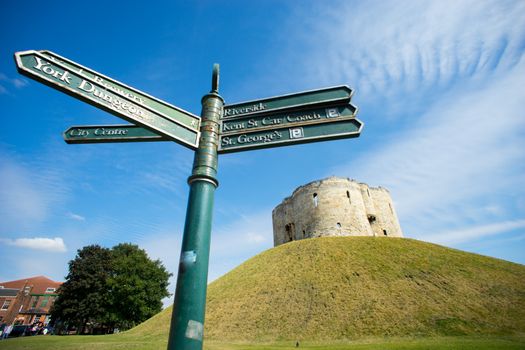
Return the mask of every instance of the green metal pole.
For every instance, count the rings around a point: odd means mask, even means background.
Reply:
[[[203,345],[203,338],[207,284],[212,216],[214,197],[214,192],[219,183],[216,178],[218,161],[217,152],[219,137],[219,125],[224,103],[223,99],[218,94],[219,66],[215,63],[213,73],[212,91],[202,98],[201,129],[201,135],[199,145],[194,157],[193,171],[188,180],[190,191],[183,237],[174,304],[173,308],[168,345],[168,350],[201,350]]]

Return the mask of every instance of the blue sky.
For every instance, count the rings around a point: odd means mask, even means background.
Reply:
[[[525,1],[454,1],[247,1],[75,2],[2,1],[0,7],[0,95],[2,125],[0,141],[0,281],[42,274],[61,281],[67,273],[67,263],[83,245],[98,244],[110,247],[121,242],[135,242],[174,273],[177,267],[188,192],[186,180],[191,171],[193,152],[172,142],[121,144],[67,145],[60,134],[72,125],[119,124],[122,120],[18,74],[12,56],[15,51],[47,49],[198,115],[201,97],[210,90],[212,63],[221,64],[220,94],[230,103],[343,84],[356,89],[352,102],[359,107],[359,117],[366,125],[360,138],[221,155],[219,161],[219,187],[216,192],[209,280],[213,280],[250,257],[273,246],[271,210],[300,185],[335,174],[390,189],[405,236],[525,264],[525,250],[525,97]]]

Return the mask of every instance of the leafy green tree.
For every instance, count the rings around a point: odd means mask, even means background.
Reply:
[[[160,311],[162,307],[162,298],[169,296],[168,289],[168,280],[171,275],[164,267],[159,260],[152,261],[145,252],[136,245],[130,244],[120,244],[110,249],[104,248],[97,245],[91,245],[78,250],[76,258],[69,262],[69,272],[65,281],[58,291],[59,295],[51,311],[52,322],[60,322],[69,326],[75,326],[82,334],[87,326],[94,327],[127,329],[147,319]]]
[[[128,244],[120,244],[112,248],[113,260],[113,267],[111,276],[108,280],[108,286],[110,291],[112,302],[112,307],[111,312],[115,317],[120,328],[127,329],[142,322],[161,311],[162,307],[161,299],[170,295],[167,289],[168,285],[168,280],[171,275],[164,267],[160,260],[151,261],[145,251],[141,249],[136,245]]]
[[[51,311],[52,320],[59,320],[75,327],[82,332],[88,323],[105,323],[109,318],[110,297],[107,287],[107,280],[111,271],[112,255],[111,251],[98,245],[90,245],[78,250],[75,258],[69,262],[69,272],[65,281],[59,289],[59,297],[55,302]]]

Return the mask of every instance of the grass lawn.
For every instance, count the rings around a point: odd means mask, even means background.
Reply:
[[[393,350],[402,349],[425,350],[450,350],[455,349],[460,350],[525,349],[525,336],[479,337],[470,336],[462,337],[452,337],[412,338],[403,338],[365,339],[347,342],[327,343],[301,343],[298,349],[333,350],[345,350],[349,349],[366,350],[376,349]],[[123,333],[118,335],[96,336],[40,336],[16,338],[0,341],[0,349],[19,350],[23,349],[40,350],[56,350],[77,349],[81,350],[122,349],[166,349],[167,341],[164,337],[139,337]],[[211,341],[205,343],[204,350],[289,350],[296,349],[294,342],[267,344],[236,344]]]

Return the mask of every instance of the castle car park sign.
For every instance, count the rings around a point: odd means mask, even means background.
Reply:
[[[174,141],[195,150],[192,173],[188,180],[190,188],[186,219],[183,235],[175,296],[168,343],[168,350],[201,350],[203,345],[204,318],[214,192],[218,185],[217,176],[218,154],[333,139],[358,137],[364,124],[356,118],[357,108],[350,103],[353,92],[348,86],[340,86],[228,105],[218,93],[219,81],[219,66],[214,65],[211,91],[202,98],[202,110],[200,118],[175,106],[132,88],[49,51],[33,51],[15,52],[15,60],[20,73],[126,120],[133,125],[79,126],[71,127],[64,132],[64,139],[68,143],[136,142],[141,141]]]
[[[219,146],[219,153],[225,153],[262,148],[274,147],[333,139],[353,137],[359,136],[363,124],[354,117],[357,110],[355,106],[349,104],[340,106],[319,107],[313,106],[307,109],[295,107],[287,110],[279,110],[270,114],[254,115],[249,114],[241,117],[223,120]]]

